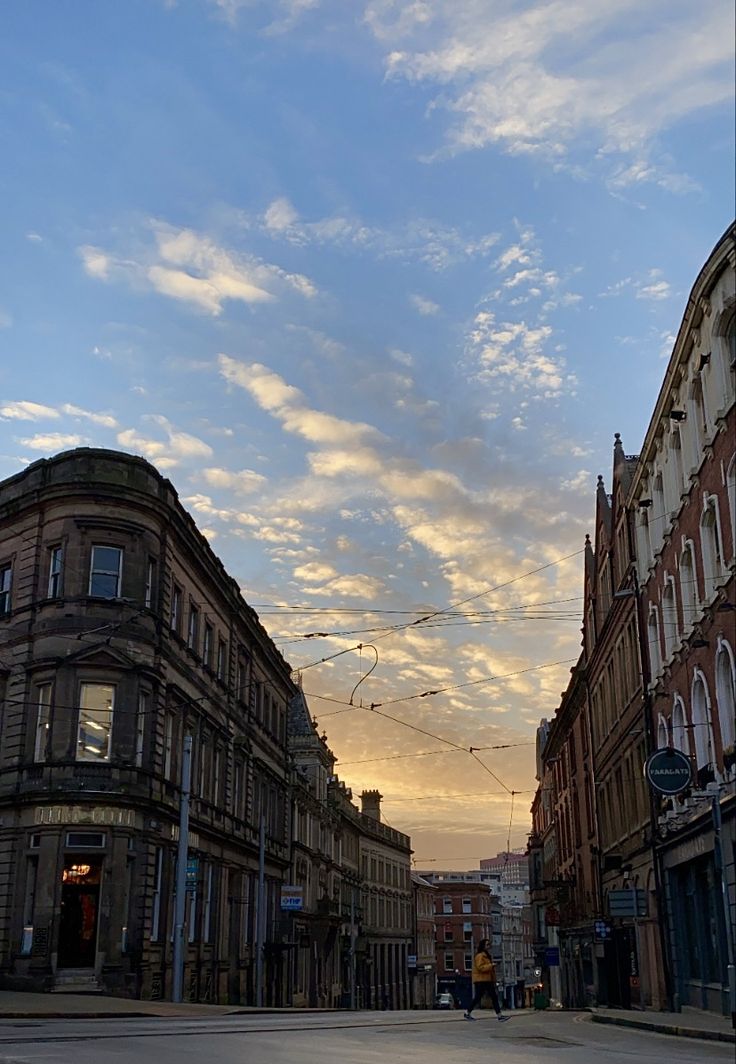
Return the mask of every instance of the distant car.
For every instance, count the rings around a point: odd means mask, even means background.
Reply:
[[[438,995],[436,999],[435,1006],[438,1009],[454,1009],[454,1001],[451,993],[447,992],[443,992]]]

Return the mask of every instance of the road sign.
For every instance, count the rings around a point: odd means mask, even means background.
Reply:
[[[611,917],[644,917],[648,913],[646,892],[641,889],[625,888],[627,889],[610,891],[608,897],[609,913]]]
[[[281,911],[301,911],[303,908],[303,887],[292,885],[282,885],[281,889],[280,904]]]
[[[678,795],[692,784],[692,762],[683,752],[671,747],[657,749],[647,760],[644,767],[645,776],[651,787],[660,794],[668,796]]]
[[[560,967],[560,954],[559,947],[555,946],[545,948],[545,965],[548,967]]]
[[[596,920],[594,927],[594,937],[596,941],[603,942],[610,938],[612,931],[611,926],[604,920]]]

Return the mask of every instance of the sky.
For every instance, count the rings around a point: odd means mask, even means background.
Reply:
[[[145,456],[165,474],[295,671],[350,788],[380,788],[385,821],[411,835],[417,867],[467,868],[526,838],[534,780],[534,735],[540,718],[553,716],[580,648],[583,543],[592,528],[597,474],[609,481],[615,431],[629,454],[640,448],[691,285],[733,210],[733,14],[728,0],[548,0],[6,0],[0,37],[0,478],[35,460],[77,446],[109,447]]]

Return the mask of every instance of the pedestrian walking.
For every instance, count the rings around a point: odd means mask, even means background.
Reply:
[[[475,1020],[471,1012],[479,1005],[485,996],[490,996],[493,1007],[499,1022],[504,1022],[508,1020],[507,1016],[502,1015],[496,986],[496,972],[495,965],[490,953],[490,941],[483,938],[479,943],[478,950],[474,957],[472,974],[473,998],[470,1005],[463,1015],[466,1020]]]

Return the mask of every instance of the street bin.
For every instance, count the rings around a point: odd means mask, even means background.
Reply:
[[[534,992],[534,1010],[546,1010],[549,1006],[549,999],[546,994],[540,991]]]

